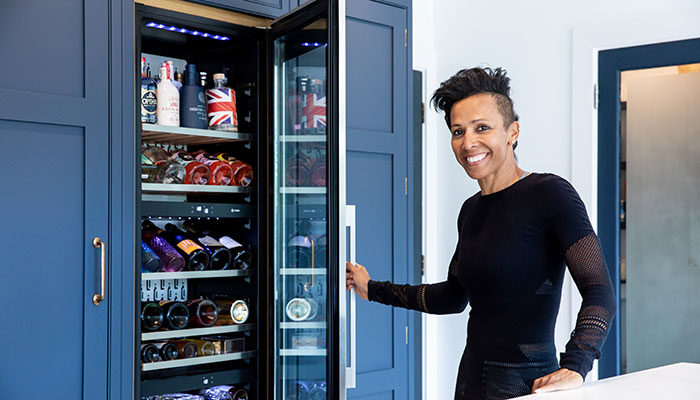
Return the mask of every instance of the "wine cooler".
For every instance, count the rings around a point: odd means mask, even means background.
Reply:
[[[276,21],[181,1],[136,0],[136,53],[137,133],[139,173],[137,239],[141,249],[136,258],[137,306],[135,360],[137,367],[135,398],[153,400],[178,399],[343,399],[354,380],[354,297],[344,290],[344,261],[353,248],[352,209],[346,215],[344,188],[344,118],[342,114],[344,55],[344,3],[333,0],[311,0]]]

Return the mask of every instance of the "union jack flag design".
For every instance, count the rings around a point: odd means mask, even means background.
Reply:
[[[233,89],[225,88],[215,88],[207,90],[207,100],[209,127],[224,124],[238,125],[235,97],[235,92]]]
[[[307,97],[306,102],[303,107],[302,118],[302,127],[307,128],[326,128],[326,97],[316,93],[306,94]]]

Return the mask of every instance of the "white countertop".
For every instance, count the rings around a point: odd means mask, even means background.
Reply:
[[[673,400],[700,400],[700,364],[683,362],[604,379],[585,384],[579,388],[571,390],[528,395],[519,397],[516,399],[543,400],[634,400],[668,399]]]

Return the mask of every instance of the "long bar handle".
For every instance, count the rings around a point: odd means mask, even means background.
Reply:
[[[105,259],[106,253],[106,243],[99,238],[100,237],[95,237],[92,242],[93,246],[96,248],[100,248],[101,252],[101,289],[100,294],[94,294],[92,299],[93,305],[97,306],[103,301],[105,300],[105,287],[106,263]]]
[[[356,367],[357,363],[356,354],[356,294],[353,288],[350,294],[350,333],[349,337],[350,345],[349,353],[350,365],[346,369],[346,388],[356,388]],[[346,205],[346,225],[349,229],[349,261],[355,265],[356,259],[356,212],[355,205]]]

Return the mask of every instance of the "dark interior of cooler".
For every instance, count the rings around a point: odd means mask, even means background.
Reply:
[[[181,271],[200,273],[197,278],[182,277],[160,280],[157,274],[167,272],[163,270],[147,273],[137,271],[137,281],[140,285],[137,334],[138,396],[143,399],[169,393],[196,393],[220,385],[227,385],[246,390],[251,398],[257,398],[260,370],[260,354],[266,305],[261,289],[260,265],[265,256],[261,250],[262,192],[261,179],[265,173],[262,152],[264,122],[261,117],[265,111],[261,104],[265,96],[262,59],[264,33],[260,30],[137,5],[136,26],[136,58],[145,57],[151,78],[157,78],[161,60],[172,60],[180,73],[184,63],[196,65],[197,72],[207,72],[206,89],[213,87],[212,76],[218,73],[226,74],[228,88],[234,89],[238,127],[233,139],[209,138],[205,129],[190,135],[182,131],[138,123],[141,149],[157,145],[169,154],[182,150],[189,153],[226,154],[249,165],[253,171],[251,184],[232,193],[229,186],[222,189],[191,185],[180,191],[174,191],[164,183],[143,184],[139,206],[142,218],[139,225],[148,226],[149,241],[158,231],[171,240],[175,232],[184,232],[190,240],[197,241],[189,230],[205,237],[231,238],[253,257],[248,262],[228,263],[225,270],[214,270],[210,248],[208,266],[203,271]],[[162,304],[161,311],[168,314],[177,302],[183,303],[191,314],[184,328],[174,329],[167,319],[156,329],[146,326],[142,320],[143,308],[152,303]],[[214,314],[206,305],[216,305],[217,321],[213,326],[200,325],[212,322],[195,316]],[[169,342],[179,347],[165,361],[162,348]],[[144,355],[143,349],[151,343],[159,348],[159,356]],[[238,325],[233,309],[238,313],[247,310],[247,319]],[[233,247],[228,253],[241,254],[240,247]],[[142,265],[142,259],[137,255],[137,265]],[[194,355],[190,342],[198,348]],[[231,317],[223,311],[230,310]]]

